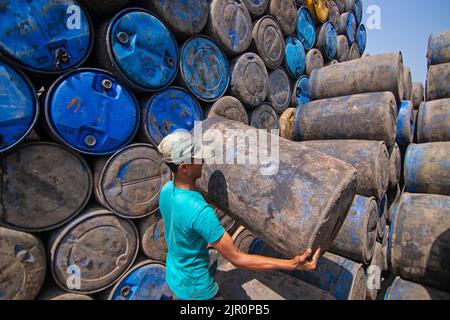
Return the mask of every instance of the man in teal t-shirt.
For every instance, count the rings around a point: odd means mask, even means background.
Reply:
[[[158,148],[165,162],[174,173],[174,180],[165,184],[160,194],[159,201],[159,206],[163,219],[168,250],[166,262],[166,281],[178,300],[210,300],[218,297],[219,288],[209,271],[209,261],[208,244],[214,248],[231,263],[238,268],[260,271],[277,270],[315,270],[320,253],[320,248],[314,255],[311,261],[307,261],[313,252],[309,249],[302,255],[290,260],[284,260],[242,253],[235,245],[231,237],[221,225],[212,207],[208,204],[197,190],[195,181],[201,177],[202,169],[202,150],[193,140],[190,134],[186,132],[176,132],[164,138]]]

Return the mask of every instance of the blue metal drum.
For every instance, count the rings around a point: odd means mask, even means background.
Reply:
[[[0,53],[4,55],[25,69],[41,73],[54,73],[63,72],[78,66],[86,60],[92,48],[93,38],[92,26],[88,16],[77,1],[69,0],[46,0],[40,1],[17,0],[13,1],[0,1]]]
[[[415,129],[415,124],[414,109],[413,105],[411,101],[402,101],[398,110],[397,129],[396,142],[401,149],[404,150],[413,142],[414,133]]]
[[[159,145],[163,138],[177,130],[182,129],[190,131],[194,128],[195,122],[203,120],[203,113],[200,105],[196,99],[187,91],[181,88],[173,87],[169,87],[159,92],[143,102],[142,106],[141,127],[141,139],[155,145]]]
[[[363,16],[363,5],[362,0],[354,0],[354,4],[353,11],[354,14],[356,19],[357,25],[361,24]]]
[[[173,295],[173,294],[167,284],[165,276],[166,270],[165,265],[162,263],[148,260],[138,264],[134,267],[121,278],[112,290],[109,296],[109,300],[171,300]]]
[[[227,90],[230,78],[228,59],[215,42],[209,38],[204,36],[197,36],[186,41],[181,50],[180,57],[180,74],[183,84],[199,99],[206,102],[213,102],[220,98]]]
[[[102,27],[107,29],[105,46],[99,49],[99,59],[103,66],[109,69],[113,66],[111,71],[133,89],[140,91],[147,92],[159,90],[168,86],[175,79],[178,69],[178,49],[176,41],[173,35],[163,22],[147,10],[136,8],[130,8],[122,11],[118,14],[108,23]]]
[[[339,34],[341,35],[345,35],[347,37],[350,47],[357,39],[357,28],[358,28],[356,19],[354,14],[350,12],[348,12],[341,15],[340,22]]]
[[[300,40],[295,36],[290,36],[286,39],[285,54],[285,62],[286,68],[288,73],[292,78],[297,79],[304,73],[306,65],[306,59],[305,61],[306,55],[305,50]]]
[[[318,31],[317,42],[316,47],[319,48],[324,58],[329,61],[335,59],[337,52],[337,32],[332,23],[326,21]]]
[[[297,81],[293,89],[292,105],[295,107],[305,104],[311,101],[309,94],[309,77],[307,76],[301,76]]]
[[[360,24],[357,31],[357,42],[359,50],[362,56],[362,54],[364,54],[366,46],[367,40],[367,36],[366,29],[364,25],[365,24]]]
[[[302,7],[298,10],[297,31],[297,35],[306,50],[310,50],[314,45],[316,40],[315,25],[313,18],[311,13],[307,7]]]
[[[0,60],[0,153],[5,151],[13,147],[21,141],[30,131],[33,127],[38,117],[38,107],[37,98],[32,83],[20,72],[16,70],[4,62]]]
[[[102,155],[111,154],[124,147],[131,142],[137,131],[140,117],[139,106],[133,93],[110,73],[97,69],[82,68],[71,72],[59,78],[51,87],[45,98],[45,117],[48,128],[53,137],[72,148],[82,153],[94,155]]]

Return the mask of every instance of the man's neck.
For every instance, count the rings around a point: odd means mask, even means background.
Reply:
[[[183,181],[179,179],[175,178],[174,181],[174,185],[178,188],[193,191],[197,191],[197,189],[195,181]]]

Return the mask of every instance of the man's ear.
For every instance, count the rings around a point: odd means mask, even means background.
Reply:
[[[181,172],[185,173],[187,169],[187,164],[183,163],[181,163],[178,167],[178,171]]]

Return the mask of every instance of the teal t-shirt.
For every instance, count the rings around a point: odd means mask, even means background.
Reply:
[[[172,180],[164,185],[159,197],[159,205],[164,224],[168,252],[166,260],[166,277],[168,285],[178,299],[187,300],[206,300],[211,299],[218,293],[218,286],[208,269],[209,263],[208,243],[213,243],[219,240],[225,232],[218,219],[212,207],[207,203],[199,192],[177,188]]]

